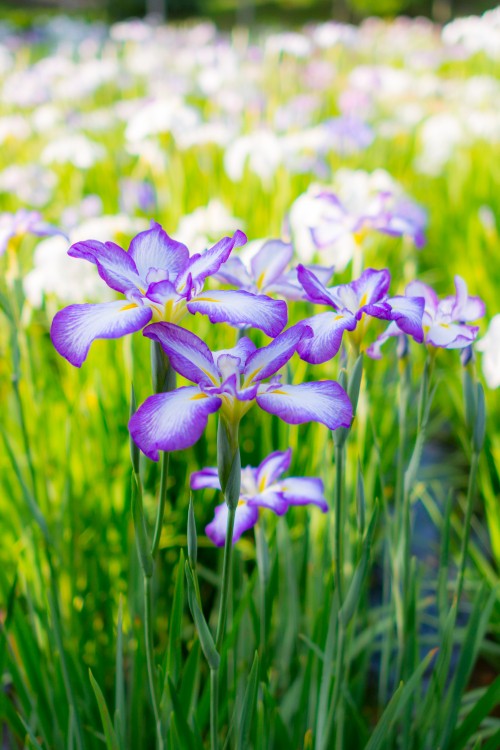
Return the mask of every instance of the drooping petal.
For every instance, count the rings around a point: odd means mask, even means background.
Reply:
[[[425,309],[433,318],[438,308],[439,300],[433,288],[417,280],[409,283],[406,288],[405,293],[407,297],[423,297],[425,301]]]
[[[258,405],[267,412],[277,415],[286,422],[290,424],[300,424],[305,422],[314,421],[320,422],[333,430],[341,426],[349,427],[352,420],[352,406],[344,389],[336,381],[307,382],[299,385],[284,385],[272,386],[266,391],[265,386],[261,386],[256,398]]]
[[[274,488],[268,488],[259,493],[246,498],[247,504],[251,507],[261,507],[269,509],[278,515],[283,515],[288,509],[288,504],[283,494],[278,491]]]
[[[174,324],[162,322],[149,325],[144,332],[145,336],[159,342],[165,352],[169,356],[172,366],[177,372],[193,382],[205,386],[219,385],[220,379],[211,351],[205,343],[193,333]]]
[[[480,297],[468,295],[467,287],[465,282],[459,275],[455,276],[456,298],[453,305],[452,311],[453,320],[461,322],[467,322],[477,320],[485,315],[485,305],[483,301]]]
[[[248,359],[256,350],[256,346],[247,336],[242,336],[234,347],[230,349],[220,350],[213,352],[214,360],[218,366],[219,357],[228,354],[239,359],[240,361],[239,371],[243,372],[246,363]]]
[[[470,326],[463,324],[454,323],[448,324],[436,323],[430,327],[426,337],[426,343],[440,348],[455,349],[460,349],[467,346],[476,339],[479,327]]]
[[[313,504],[318,506],[325,513],[328,509],[328,504],[324,496],[324,486],[322,480],[318,478],[302,477],[292,477],[284,479],[275,486],[282,494],[289,505],[302,505]]]
[[[310,301],[314,303],[321,304],[331,305],[335,306],[335,300],[330,292],[312,271],[300,264],[297,268],[297,276],[299,281],[303,287]]]
[[[209,291],[202,293],[198,296],[193,298],[187,305],[189,312],[206,314],[212,323],[224,322],[237,326],[249,326],[258,328],[271,337],[277,336],[286,324],[287,320],[287,307],[285,301],[272,299],[264,295],[254,295],[244,291],[228,290]]]
[[[117,245],[111,242],[104,243],[94,240],[88,240],[75,243],[68,249],[68,256],[85,259],[96,264],[99,274],[110,288],[120,292],[125,293],[132,288],[137,289],[144,285],[138,273],[134,261],[127,252]]]
[[[313,332],[313,336],[309,338],[303,338],[298,345],[297,350],[301,359],[312,364],[320,364],[333,358],[337,353],[341,344],[344,330],[354,330],[357,324],[356,317],[348,311],[338,312],[333,311],[319,314],[303,321]]]
[[[240,257],[230,257],[226,262],[221,265],[216,275],[217,278],[222,280],[239,288],[250,290],[254,287],[253,281],[247,269],[242,261]]]
[[[141,330],[151,320],[152,312],[150,308],[123,300],[119,300],[106,303],[96,304],[80,304],[67,307],[57,313],[53,320],[51,328],[51,336],[54,346],[59,353],[75,366],[80,367],[86,358],[92,342],[97,339],[112,339]]]
[[[363,272],[359,278],[352,282],[350,286],[353,288],[357,296],[359,308],[371,304],[378,302],[386,295],[389,288],[391,278],[388,269],[377,270],[369,268]]]
[[[179,276],[176,283],[177,291],[184,291],[188,280],[188,276],[191,276],[194,289],[196,293],[200,291],[206,278],[216,273],[228,258],[234,247],[242,246],[247,240],[246,235],[238,229],[232,237],[224,237],[212,247],[199,254],[192,255],[183,271]]]
[[[289,468],[292,454],[291,449],[289,448],[283,452],[279,451],[273,452],[262,461],[257,469],[256,475],[257,485],[261,492],[270,485],[275,483],[278,478]]]
[[[297,349],[299,343],[303,338],[311,335],[310,329],[301,322],[278,335],[270,344],[257,350],[251,355],[247,361],[244,373],[244,379],[246,384],[265,379],[274,374],[289,361]]]
[[[251,267],[254,280],[259,291],[263,291],[268,285],[272,283],[283,273],[293,256],[293,249],[291,244],[278,240],[269,240],[263,244],[261,248],[251,260]]]
[[[146,399],[129,421],[129,431],[135,443],[151,460],[158,461],[160,450],[169,452],[184,449],[193,445],[201,436],[206,426],[210,414],[218,410],[222,403],[220,397],[208,395],[195,386],[187,386],[171,392],[156,394]]]
[[[423,337],[422,318],[425,306],[425,301],[423,297],[396,296],[389,299],[388,302],[391,308],[391,319],[396,322],[399,329],[405,333],[412,336],[418,343],[423,343]]]
[[[228,506],[224,503],[215,507],[215,518],[205,527],[205,532],[214,544],[219,547],[223,547],[225,543],[227,526]],[[259,516],[259,512],[257,507],[252,507],[245,503],[240,503],[236,509],[233,533],[233,544],[240,538],[243,533],[251,528],[257,523]]]
[[[167,272],[170,280],[173,281],[186,265],[189,258],[189,250],[184,244],[169,237],[160,225],[152,220],[151,228],[136,235],[131,241],[128,253],[133,260],[142,279],[146,281],[150,271],[155,269]]]
[[[210,468],[208,467],[192,473],[190,479],[190,487],[192,490],[207,489],[221,489],[217,468]]]

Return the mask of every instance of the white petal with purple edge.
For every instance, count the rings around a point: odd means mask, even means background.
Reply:
[[[238,257],[230,257],[226,262],[221,265],[216,275],[216,278],[240,288],[252,289],[254,285],[253,281],[248,272],[242,260]]]
[[[145,282],[151,269],[160,269],[168,272],[170,281],[174,280],[187,264],[189,257],[188,248],[182,243],[170,238],[160,225],[153,221],[150,229],[140,233],[132,239],[129,249],[129,256],[134,260],[139,273]]]
[[[123,300],[99,304],[91,304],[71,305],[58,312],[53,320],[51,328],[51,336],[54,346],[59,353],[75,366],[80,367],[86,358],[92,342],[97,339],[112,339],[141,330],[151,320],[152,312],[150,308]]]
[[[249,338],[244,336],[238,342],[234,347],[230,349],[220,350],[213,352],[214,359],[217,365],[220,357],[228,354],[239,359],[240,361],[239,371],[242,372],[248,359],[256,350],[256,346]]]
[[[474,341],[477,335],[479,328],[454,323],[448,324],[443,324],[437,323],[432,325],[427,334],[426,343],[430,344],[439,348],[456,349],[464,348]]]
[[[287,308],[286,303],[280,300],[274,300],[264,295],[254,295],[244,291],[229,290],[205,291],[187,304],[188,312],[206,314],[212,323],[224,322],[237,326],[248,326],[259,328],[271,337],[277,336],[286,324],[287,320]]]
[[[69,249],[67,254],[71,257],[84,259],[96,264],[99,274],[110,288],[123,293],[132,288],[139,288],[143,285],[135,264],[132,258],[119,246],[111,242],[104,243],[94,240],[88,240],[75,243]]]
[[[398,328],[405,333],[412,336],[418,343],[422,343],[423,337],[422,318],[425,306],[425,301],[423,297],[396,296],[389,299],[388,302],[391,308],[391,319],[396,322]]]
[[[288,509],[288,504],[282,494],[274,488],[268,488],[259,493],[245,499],[249,507],[262,507],[271,510],[278,515],[283,515]]]
[[[190,479],[190,487],[192,490],[207,489],[221,489],[217,468],[207,468],[192,473]]]
[[[297,350],[301,359],[312,364],[320,364],[333,358],[340,348],[344,330],[355,330],[357,322],[355,316],[347,311],[337,313],[333,311],[319,314],[303,321],[313,332],[313,337],[305,338],[298,345]]]
[[[336,306],[336,302],[330,291],[324,285],[310,269],[303,266],[302,264],[297,267],[297,276],[298,280],[303,287],[307,295],[308,299],[314,303],[330,305]]]
[[[300,477],[290,477],[277,484],[277,489],[282,492],[285,499],[289,505],[302,505],[313,504],[319,507],[325,513],[328,509],[328,504],[324,496],[324,486],[322,480],[318,478]]]
[[[245,381],[246,384],[267,378],[274,374],[289,361],[297,349],[299,342],[305,337],[310,336],[310,329],[301,322],[278,335],[270,344],[255,351],[249,358],[244,371]]]
[[[174,324],[163,322],[151,324],[144,332],[145,336],[159,342],[165,352],[169,357],[174,370],[193,382],[202,385],[208,386],[219,385],[220,381],[219,375],[209,348],[201,339],[191,332]]]
[[[217,411],[222,403],[220,398],[203,393],[197,386],[187,386],[171,392],[156,394],[150,397],[142,404],[129,421],[129,431],[134,441],[144,454],[154,461],[158,460],[160,450],[168,452],[185,449],[193,445],[201,436],[206,426],[210,414]]]
[[[290,448],[285,451],[276,451],[272,453],[263,460],[256,471],[256,478],[258,487],[261,491],[273,483],[289,468],[292,453]]]
[[[433,316],[437,310],[439,301],[435,291],[429,286],[417,280],[409,283],[406,288],[405,293],[407,297],[423,297],[425,301],[425,310]]]
[[[240,538],[243,533],[253,527],[258,522],[259,512],[257,507],[251,507],[245,503],[241,503],[236,507],[235,520],[233,534],[233,544]],[[225,502],[215,508],[215,516],[212,522],[206,526],[205,532],[212,542],[219,547],[224,547],[226,536],[228,509]]]
[[[265,243],[251,260],[252,273],[257,287],[260,291],[273,282],[283,273],[293,256],[293,250],[292,245],[279,240],[270,240]]]
[[[311,421],[318,421],[333,430],[341,426],[349,427],[352,421],[352,406],[346,393],[342,387],[334,381],[322,381],[291,385],[272,386],[266,391],[265,386],[261,386],[256,398],[258,405],[267,412],[275,414],[289,424],[299,424]]]
[[[357,296],[359,308],[364,306],[378,302],[385,296],[389,288],[391,278],[388,269],[378,270],[369,268],[365,270],[357,280],[353,281],[350,285],[354,290]]]
[[[176,284],[176,288],[180,291],[184,291],[188,282],[188,276],[191,276],[193,285],[196,290],[200,291],[206,278],[216,273],[220,267],[228,258],[234,247],[243,245],[247,239],[244,233],[238,230],[232,237],[225,237],[213,246],[202,253],[193,255],[185,268],[178,278]]]

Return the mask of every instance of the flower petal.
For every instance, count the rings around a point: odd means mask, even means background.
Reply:
[[[262,390],[257,395],[256,399],[259,406],[266,411],[278,416],[289,424],[300,424],[305,422],[314,421],[320,422],[333,430],[341,426],[349,427],[352,421],[352,406],[344,389],[336,381],[322,381],[291,385],[282,385],[272,386],[265,392],[265,386],[261,386]]]
[[[192,490],[207,489],[221,489],[217,468],[210,468],[208,467],[192,473],[190,479],[190,487]]]
[[[476,339],[479,328],[458,323],[444,324],[436,323],[430,327],[426,337],[426,343],[440,348],[455,349],[463,348],[467,346]]]
[[[278,478],[289,469],[292,453],[289,447],[286,452],[277,451],[272,453],[261,462],[256,471],[256,479],[259,490],[262,491],[270,485],[275,483]]]
[[[283,497],[289,505],[302,505],[313,504],[319,506],[324,513],[328,510],[328,504],[324,496],[324,486],[322,480],[318,478],[302,477],[290,477],[275,485],[279,491],[283,493]]]
[[[268,488],[259,493],[246,498],[246,501],[249,507],[263,507],[271,510],[278,515],[283,515],[288,509],[288,504],[282,494],[274,488]]]
[[[178,278],[176,284],[178,291],[183,291],[188,283],[188,277],[191,276],[192,282],[196,293],[200,291],[206,278],[216,273],[220,267],[228,258],[234,247],[242,246],[247,240],[246,235],[238,229],[232,237],[224,237],[212,247],[199,254],[192,255],[183,271]]]
[[[252,289],[254,285],[253,281],[240,257],[230,257],[226,262],[221,265],[216,275],[218,279],[233,285],[239,288]]]
[[[261,329],[269,336],[276,337],[287,323],[287,307],[285,302],[280,300],[274,300],[264,295],[254,295],[244,291],[230,290],[209,290],[193,298],[187,305],[189,312],[206,314],[212,323],[224,322],[237,326],[249,326]]]
[[[425,306],[425,301],[423,297],[396,296],[389,299],[388,302],[391,308],[391,320],[395,321],[399,329],[405,333],[412,336],[418,343],[423,343],[423,337],[422,318]]]
[[[337,353],[341,344],[344,330],[355,330],[357,322],[355,316],[346,310],[342,312],[325,312],[302,321],[314,332],[312,337],[302,339],[297,348],[299,355],[303,360],[312,364],[317,364],[325,362],[333,358]]]
[[[291,244],[278,240],[269,240],[263,244],[260,249],[251,260],[251,267],[254,280],[259,291],[263,291],[266,287],[277,279],[284,271],[286,267],[290,262],[293,256],[293,249]]]
[[[104,243],[94,240],[88,240],[75,243],[68,249],[68,256],[85,259],[96,264],[99,274],[110,288],[123,293],[131,289],[140,288],[143,284],[139,275],[133,259],[119,246],[111,242]]]
[[[433,316],[434,316],[438,308],[439,300],[433,288],[419,281],[415,280],[408,284],[405,291],[406,296],[411,297],[423,297],[425,301],[425,310]]]
[[[351,286],[357,295],[359,308],[378,302],[386,295],[389,288],[391,277],[388,269],[378,270],[369,268],[362,272],[360,277],[347,286]]]
[[[184,449],[193,445],[201,436],[206,426],[209,414],[216,412],[222,404],[221,398],[203,393],[197,386],[187,386],[171,392],[156,394],[146,399],[129,421],[129,431],[135,443],[151,460],[158,461],[160,450],[169,452]]]
[[[215,365],[211,351],[205,343],[193,333],[174,324],[162,322],[149,325],[144,332],[145,336],[159,342],[165,352],[169,357],[174,370],[193,382],[205,386],[219,385],[220,381],[219,374]]]
[[[215,507],[215,516],[212,522],[206,526],[205,532],[214,544],[219,547],[223,547],[225,543],[227,526],[228,506],[224,503]],[[259,512],[257,507],[252,507],[245,503],[240,503],[236,509],[233,533],[233,544],[239,539],[244,532],[251,528],[257,523],[259,516]]]
[[[187,264],[189,257],[189,250],[184,244],[169,237],[160,225],[152,220],[151,228],[136,235],[131,241],[128,253],[133,260],[142,279],[146,281],[149,272],[153,269],[161,269],[168,273],[170,281],[174,280]]]
[[[313,272],[309,269],[300,264],[297,268],[297,276],[307,295],[309,300],[314,303],[336,306],[335,298],[332,296],[330,292]]]
[[[245,367],[244,374],[245,383],[249,384],[253,382],[267,378],[274,374],[289,361],[297,349],[299,343],[303,338],[311,335],[310,329],[301,322],[278,335],[271,343],[266,346],[256,350],[248,359]]]
[[[122,300],[99,304],[82,304],[69,306],[58,312],[54,317],[51,328],[51,336],[54,346],[59,353],[75,366],[80,367],[86,358],[91,344],[96,339],[112,339],[141,330],[151,319],[152,313],[151,308]]]
[[[218,367],[219,362],[219,358],[225,355],[230,355],[239,359],[240,361],[239,372],[243,372],[246,363],[248,359],[256,350],[256,346],[248,337],[244,336],[239,339],[237,343],[233,348],[229,349],[219,350],[212,353],[215,361]]]

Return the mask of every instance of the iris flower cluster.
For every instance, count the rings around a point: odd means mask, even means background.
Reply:
[[[372,357],[380,356],[380,347],[390,336],[409,336],[419,343],[446,348],[462,348],[475,339],[478,328],[467,324],[485,314],[481,300],[468,296],[464,281],[456,277],[456,295],[439,301],[431,287],[413,281],[402,296],[389,296],[390,271],[367,269],[351,283],[328,287],[324,285],[334,269],[302,266],[291,268],[292,246],[277,240],[266,242],[246,263],[231,251],[244,245],[247,237],[239,230],[203,252],[191,255],[186,245],[169,237],[159,224],[152,222],[150,229],[134,236],[127,251],[112,242],[84,241],[72,245],[68,255],[94,263],[103,281],[124,298],[105,303],[71,305],[56,314],[50,332],[57,351],[75,366],[81,366],[95,338],[117,338],[140,330],[163,350],[173,369],[192,384],[151,395],[131,417],[129,428],[133,440],[146,456],[156,461],[160,451],[170,452],[190,447],[203,435],[210,414],[217,413],[228,434],[236,442],[240,421],[254,405],[292,425],[316,421],[333,430],[350,427],[354,411],[345,389],[332,379],[294,384],[284,382],[281,371],[296,352],[307,363],[318,364],[331,360],[339,350],[346,331],[359,351],[371,318],[390,322],[387,330],[368,350]],[[241,490],[233,541],[258,520],[258,507],[266,507],[281,515],[290,505],[312,503],[327,510],[319,480],[294,478],[280,483],[277,478],[290,464],[290,452],[271,454],[257,469],[246,468],[241,475]],[[179,325],[188,314],[206,314],[212,323],[226,322],[237,329],[259,328],[273,340],[259,349],[240,329],[235,347],[213,352],[204,340]],[[270,292],[289,299],[301,299],[329,308],[285,329],[288,317],[286,301],[269,297]],[[226,512],[221,505],[206,532],[216,544],[224,544],[223,524]],[[211,468],[193,474],[192,487],[220,487],[221,480]],[[238,289],[205,289],[205,282],[212,277]]]

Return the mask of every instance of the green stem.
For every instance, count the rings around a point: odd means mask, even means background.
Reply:
[[[161,473],[159,499],[157,507],[157,511],[153,535],[153,539],[151,547],[151,554],[153,558],[155,558],[159,548],[163,523],[165,508],[167,493],[170,454],[166,452],[162,452],[161,469]]]
[[[470,534],[470,528],[474,503],[476,492],[476,484],[479,461],[479,454],[473,451],[472,455],[466,502],[466,512],[464,530],[462,542],[459,573],[457,581],[456,601],[458,606],[462,593],[463,589],[468,551],[468,547]]]
[[[161,721],[158,700],[157,677],[155,671],[153,639],[152,622],[152,577],[144,574],[144,629],[148,680],[155,720],[157,740],[157,746],[159,750],[163,750],[164,746],[161,731]]]
[[[335,444],[335,458],[336,474],[335,483],[334,506],[335,535],[334,540],[334,555],[335,581],[337,593],[339,610],[340,611],[343,601],[343,536],[344,532],[343,525],[343,485],[344,463],[344,446],[340,444]]]

